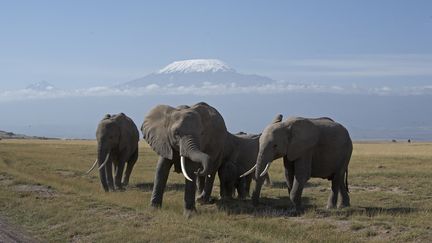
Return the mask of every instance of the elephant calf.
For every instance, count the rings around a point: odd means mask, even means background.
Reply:
[[[105,191],[113,191],[116,189],[123,189],[123,187],[128,185],[130,175],[138,157],[138,151],[139,133],[137,127],[132,120],[123,113],[112,115],[107,114],[100,122],[97,129],[96,134],[98,145],[98,153],[97,158],[90,170],[86,173],[90,173],[98,163],[101,183]],[[113,183],[112,163],[114,164],[115,170],[115,178]],[[127,162],[127,167],[123,178],[123,173],[126,162]]]
[[[225,142],[224,150],[223,163],[218,172],[221,186],[220,187],[220,194],[221,198],[231,198],[235,189],[237,189],[238,197],[240,199],[244,199],[249,196],[250,185],[253,178],[255,179],[254,175],[246,171],[254,165],[258,152],[260,134],[248,134],[242,133],[237,135],[229,134],[228,135]],[[254,194],[261,189],[263,182],[266,181],[270,184],[270,178],[268,173],[262,178],[258,178],[261,180],[256,180]]]
[[[294,117],[281,122],[276,121],[266,127],[261,136],[259,142],[259,150],[256,162],[256,177],[264,176],[268,171],[271,162],[279,158],[283,157],[285,171],[285,175],[291,200],[295,205],[297,211],[301,206],[301,195],[306,181],[311,177],[325,178],[331,180],[331,191],[326,208],[332,208],[336,207],[339,192],[342,198],[339,207],[345,207],[350,205],[350,199],[348,193],[348,165],[350,160],[353,147],[351,139],[346,128],[329,118],[324,118],[310,119],[298,117]],[[256,204],[259,197],[259,192],[256,198],[253,198]]]

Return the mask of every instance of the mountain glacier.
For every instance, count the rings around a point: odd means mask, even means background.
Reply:
[[[156,85],[160,87],[185,86],[200,86],[204,84],[226,84],[240,86],[262,85],[274,81],[270,78],[262,76],[250,74],[243,74],[239,73],[222,61],[215,59],[193,59],[189,60],[176,61],[153,73],[141,78],[127,82],[119,86],[122,88],[133,88],[146,87],[150,85]]]
[[[235,70],[227,65],[227,64],[217,59],[193,59],[189,60],[176,61],[159,70],[157,73],[159,74],[180,73],[208,72],[235,72]]]

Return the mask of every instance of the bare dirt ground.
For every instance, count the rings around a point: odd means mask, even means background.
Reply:
[[[13,226],[7,223],[4,219],[0,217],[0,242],[9,243],[13,243],[18,242],[16,243],[38,242],[17,226]]]

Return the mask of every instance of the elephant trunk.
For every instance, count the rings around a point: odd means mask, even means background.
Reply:
[[[99,167],[98,170],[99,170],[100,178],[101,183],[105,191],[106,191],[110,190],[108,189],[107,176],[106,171],[104,167],[109,160],[110,155],[110,151],[109,150],[104,148],[101,146],[99,146],[98,149],[98,157],[97,159]]]
[[[257,179],[264,176],[268,173],[269,168],[272,161],[269,157],[262,153],[259,153],[257,157],[256,166],[255,176]]]
[[[186,178],[189,179],[186,172],[185,167],[185,162],[184,158],[186,157],[190,159],[192,161],[197,163],[201,163],[202,169],[200,169],[195,173],[199,176],[204,176],[208,174],[210,169],[209,167],[210,159],[209,155],[208,155],[200,150],[199,146],[195,138],[189,136],[181,139],[179,145],[180,143],[179,150],[180,148],[181,163],[182,171]]]

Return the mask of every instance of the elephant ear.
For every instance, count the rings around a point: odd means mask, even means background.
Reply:
[[[283,117],[283,115],[281,114],[277,114],[273,120],[272,123],[277,123],[282,121]]]
[[[301,118],[297,118],[292,121],[290,126],[288,128],[288,147],[287,156],[288,160],[293,161],[299,158],[303,155],[310,149],[317,144],[318,140],[319,132],[318,128],[310,121],[307,119]]]
[[[146,116],[142,125],[141,130],[143,134],[143,137],[153,150],[159,155],[163,157],[171,160],[173,157],[173,151],[169,142],[169,121],[171,114],[175,109],[172,107],[165,105],[158,105],[149,112]]]

